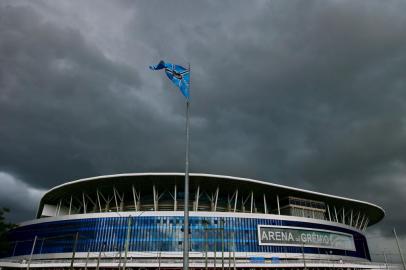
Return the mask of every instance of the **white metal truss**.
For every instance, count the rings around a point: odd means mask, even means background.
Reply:
[[[221,190],[222,194],[220,198],[220,186],[207,190],[201,185],[196,185],[191,198],[191,210],[195,212],[203,211],[218,212],[240,212],[253,214],[257,213],[268,214],[276,214],[281,215],[282,209],[285,215],[300,216],[306,218],[321,219],[354,227],[360,230],[365,230],[370,223],[370,217],[366,211],[348,206],[330,204],[324,203],[324,207],[323,215],[319,215],[308,206],[299,207],[298,211],[290,209],[292,212],[285,213],[286,208],[291,205],[286,203],[285,198],[281,198],[278,194],[272,194],[250,190],[244,193],[238,188],[225,190]],[[103,193],[97,188],[92,192],[88,190],[79,192],[78,194],[68,194],[54,203],[52,212],[52,216],[59,216],[77,214],[88,214],[100,212],[138,211],[155,211],[153,212],[173,210],[178,212],[178,187],[175,183],[171,188],[166,186],[167,190],[162,190],[160,185],[153,183],[152,190],[153,206],[150,197],[146,197],[144,204],[141,204],[141,193],[136,184],[132,184],[128,190],[125,190],[119,185],[120,190],[115,186],[110,187],[110,192],[106,188],[102,189]],[[276,209],[272,209],[271,203],[276,201]]]

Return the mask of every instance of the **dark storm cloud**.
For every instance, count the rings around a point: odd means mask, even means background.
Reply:
[[[254,1],[249,3],[217,1],[156,1],[86,2],[43,2],[1,5],[0,28],[0,118],[2,125],[0,132],[0,170],[16,176],[32,186],[44,189],[69,179],[107,173],[151,171],[183,171],[183,99],[161,73],[148,71],[146,67],[163,59],[192,65],[192,171],[251,177],[371,201],[383,206],[387,211],[386,221],[375,229],[389,235],[391,227],[396,226],[400,234],[406,235],[404,215],[396,207],[406,203],[405,77],[404,72],[406,66],[405,3],[397,1]]]
[[[144,140],[158,138],[159,121],[154,113],[140,101],[134,100],[127,102],[142,85],[137,70],[125,65],[108,60],[101,51],[87,43],[79,30],[57,26],[45,21],[29,7],[9,7],[2,9],[1,40],[0,52],[2,56],[1,81],[2,90],[0,114],[2,125],[1,134],[1,151],[0,162],[2,170],[12,172],[31,182],[33,186],[48,187],[68,179],[118,170],[124,168],[128,169],[140,167],[142,155],[137,158],[131,155],[131,150],[147,152],[141,145],[132,147],[130,138],[127,142],[123,139],[135,136]],[[150,129],[146,127],[155,122]]]

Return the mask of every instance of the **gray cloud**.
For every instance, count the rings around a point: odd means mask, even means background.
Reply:
[[[30,218],[34,218],[37,208],[38,203],[45,190],[37,189],[24,182],[10,174],[4,172],[0,172],[0,182],[2,187],[0,190],[0,202],[1,206],[9,208],[10,212],[7,216],[8,219],[12,221],[21,220],[21,216],[25,216]]]
[[[22,179],[32,187],[44,189],[71,179],[101,174],[135,171],[183,171],[184,108],[182,98],[161,73],[148,71],[147,66],[163,59],[192,65],[192,171],[215,173],[256,178],[376,202],[387,210],[386,220],[375,227],[373,232],[387,238],[395,225],[401,235],[406,235],[405,217],[397,207],[406,203],[404,187],[406,183],[405,95],[406,37],[404,33],[406,4],[401,1],[256,1],[248,3],[241,1],[170,1],[128,1],[68,2],[58,1],[10,2],[0,4],[0,141],[0,169]]]

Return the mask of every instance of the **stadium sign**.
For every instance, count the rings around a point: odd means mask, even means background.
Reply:
[[[258,225],[258,233],[259,245],[268,245],[291,246],[300,246],[326,248],[341,249],[343,250],[356,251],[353,236],[350,234],[340,233],[324,230],[318,230],[294,227],[287,227],[263,225]]]

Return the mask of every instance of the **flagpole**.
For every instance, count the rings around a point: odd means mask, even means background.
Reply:
[[[190,140],[189,131],[189,109],[190,105],[188,97],[186,103],[186,147],[185,170],[185,181],[184,188],[185,186],[184,197],[184,233],[183,256],[184,257],[183,264],[183,270],[189,270],[189,205],[188,207],[189,201],[189,144]],[[189,71],[189,97],[190,97],[191,80],[190,63],[188,67]]]

